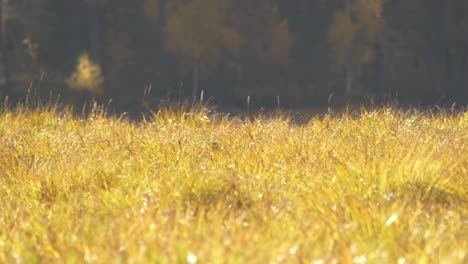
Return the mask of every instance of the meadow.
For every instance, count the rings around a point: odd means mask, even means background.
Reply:
[[[235,118],[213,113],[201,107],[188,112],[183,108],[161,109],[137,122],[118,116],[107,115],[103,109],[97,108],[85,117],[76,115],[69,109],[59,109],[53,105],[2,110],[0,114],[0,263],[345,263],[466,263],[468,244],[468,112],[401,110],[392,107],[316,116],[305,122],[297,123],[285,114],[267,115],[253,115],[246,118]]]

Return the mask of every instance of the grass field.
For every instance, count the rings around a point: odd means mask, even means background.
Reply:
[[[434,113],[386,108],[355,114],[326,115],[314,118],[303,124],[295,124],[284,115],[273,117],[253,117],[248,120],[215,116],[201,109],[186,113],[180,108],[162,110],[141,122],[132,122],[116,117],[107,117],[97,110],[85,118],[76,117],[68,110],[57,110],[52,107],[40,107],[34,110],[20,107],[14,110],[4,110],[0,114],[0,263],[357,263],[466,263],[468,244],[468,112],[450,113]]]

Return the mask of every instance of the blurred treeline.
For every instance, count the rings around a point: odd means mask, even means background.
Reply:
[[[468,103],[468,0],[1,0],[1,94],[19,98],[29,91],[41,97],[60,94],[67,102],[78,102],[84,98],[96,97],[105,100],[113,98],[114,104],[123,107],[137,107],[147,100],[198,100],[202,90],[205,98],[213,98],[215,103],[236,106],[245,105],[247,96],[256,105],[273,106],[280,100],[283,106],[318,107],[333,103],[396,100],[402,103],[421,104]]]

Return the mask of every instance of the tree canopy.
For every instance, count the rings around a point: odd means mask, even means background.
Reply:
[[[105,99],[113,98],[117,105],[138,107],[146,88],[152,87],[151,100],[183,100],[197,97],[202,90],[217,103],[241,106],[247,95],[260,105],[274,106],[279,95],[284,105],[317,107],[327,105],[331,94],[339,102],[362,102],[366,100],[397,100],[404,103],[419,104],[468,103],[468,2],[464,0],[441,1],[437,0],[392,1],[388,0],[187,0],[48,0],[38,1],[16,0],[1,0],[1,37],[0,94],[22,96],[33,86],[39,96],[55,93],[72,102],[79,97],[76,90],[97,91],[96,96]],[[85,73],[82,69],[89,64],[97,86],[79,84]]]

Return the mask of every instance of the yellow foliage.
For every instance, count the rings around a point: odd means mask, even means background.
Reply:
[[[372,61],[375,57],[374,50],[370,47],[365,47],[363,48],[362,48],[360,56],[360,62],[363,64],[367,64],[372,62]]]
[[[289,25],[287,20],[282,17],[277,6],[268,1],[229,1],[228,6],[229,12],[227,20],[229,25],[231,25],[240,31],[242,48],[248,53],[256,56],[251,59],[261,63],[263,69],[273,69],[268,66],[279,66],[287,64],[289,59],[289,53],[295,40],[294,36],[289,30]]]
[[[38,53],[39,46],[38,43],[33,41],[30,37],[27,37],[23,39],[23,43],[26,47],[27,46],[28,53],[32,60],[32,61],[37,62],[39,54]]]
[[[244,41],[239,31],[232,28],[225,28],[222,33],[222,37],[223,45],[229,52],[235,56],[238,56],[240,52],[241,48],[242,45]]]
[[[94,63],[89,57],[88,53],[85,52],[80,55],[78,62],[77,68],[67,80],[66,82],[71,89],[77,91],[88,91],[94,94],[98,94],[102,93],[102,88],[103,78],[101,75],[101,71],[100,66]]]
[[[328,38],[330,42],[331,46],[332,53],[334,60],[333,69],[339,71],[346,67],[351,55],[358,28],[358,25],[352,22],[349,16],[343,12],[339,12],[335,15],[334,20],[329,31]]]
[[[168,33],[167,46],[171,51],[180,56],[190,60],[202,61],[205,63],[214,63],[219,57],[222,42],[225,19],[224,14],[223,1],[217,0],[194,0],[187,4],[181,4],[170,16],[168,22]]]
[[[270,46],[270,52],[273,58],[282,64],[287,64],[289,57],[289,52],[294,41],[293,37],[289,31],[288,21],[284,20],[278,24],[273,28],[271,45]]]
[[[332,68],[336,71],[340,71],[351,64],[355,67],[355,71],[359,72],[361,67],[371,62],[374,58],[374,44],[378,41],[378,37],[382,30],[383,26],[383,17],[382,19],[383,4],[382,0],[355,0],[349,10],[338,11],[335,15],[333,22],[329,30],[328,36],[331,47],[333,61]]]
[[[378,33],[382,15],[383,7],[383,2],[380,0],[359,0],[354,3],[352,10],[355,15],[356,13],[356,18],[359,25],[360,25],[361,29],[363,35],[366,40],[372,40],[376,38],[376,34]]]
[[[159,22],[159,0],[144,0],[144,9],[145,17],[150,20],[153,25],[157,25]]]
[[[357,21],[361,24],[370,24],[374,23],[381,17],[383,9],[383,2],[380,0],[356,0],[352,7],[352,11],[356,14]]]
[[[117,74],[126,67],[135,63],[136,52],[130,46],[129,40],[121,37],[116,33],[112,31],[108,33],[107,39],[108,43],[108,48],[107,52],[110,58],[110,63],[107,69],[111,74]]]

